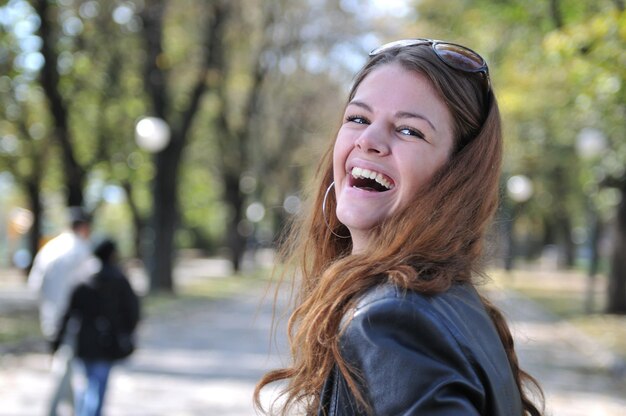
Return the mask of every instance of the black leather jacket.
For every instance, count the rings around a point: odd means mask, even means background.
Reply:
[[[522,408],[520,396],[505,352],[492,322],[473,287],[469,285],[456,285],[445,293],[429,297],[417,293],[404,291],[390,284],[385,284],[369,290],[358,302],[352,318],[346,317],[342,326],[345,330],[340,339],[342,355],[360,376],[359,385],[375,416],[469,416],[474,415],[497,416],[522,416]],[[329,376],[323,388],[318,415],[330,416],[365,415],[364,411],[358,408],[344,378],[336,367]]]

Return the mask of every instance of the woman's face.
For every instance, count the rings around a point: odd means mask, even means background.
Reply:
[[[416,193],[447,160],[453,147],[452,118],[445,104],[437,95],[430,82],[421,74],[407,70],[398,64],[384,64],[373,71],[361,82],[353,98],[346,108],[343,122],[336,139],[333,155],[333,165],[338,218],[350,231],[353,243],[353,252],[359,252],[366,246],[371,230],[389,216],[409,203]]]

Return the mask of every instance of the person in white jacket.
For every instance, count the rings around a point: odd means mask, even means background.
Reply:
[[[41,330],[47,341],[52,342],[58,330],[62,316],[67,306],[70,294],[76,285],[98,271],[98,260],[93,256],[89,241],[91,229],[90,218],[82,209],[73,207],[70,211],[71,228],[52,239],[43,246],[35,257],[31,271],[28,278],[28,284],[30,288],[38,293]],[[52,370],[54,381],[49,410],[49,415],[56,416],[63,401],[67,402],[66,406],[73,407],[73,397],[71,385],[71,360],[73,353],[71,342],[71,331],[68,331],[67,341],[56,352],[53,359]]]

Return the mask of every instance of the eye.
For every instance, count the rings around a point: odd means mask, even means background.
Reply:
[[[353,122],[359,124],[370,124],[370,122],[366,117],[358,115],[350,115],[346,117],[346,122]]]
[[[425,139],[425,135],[419,130],[409,127],[404,126],[397,129],[398,133],[399,133],[406,136],[412,136],[421,139]]]

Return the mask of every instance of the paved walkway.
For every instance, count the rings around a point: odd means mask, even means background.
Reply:
[[[276,348],[270,349],[271,295],[262,303],[262,290],[254,288],[234,298],[216,301],[192,300],[170,313],[147,317],[141,326],[140,347],[132,358],[113,371],[106,409],[107,416],[249,416],[255,414],[250,400],[254,384],[265,371],[280,364]],[[505,311],[512,325],[523,367],[540,380],[546,392],[549,414],[556,416],[626,416],[626,383],[614,356],[574,329],[559,322],[531,301],[512,292],[494,291],[490,294]],[[50,389],[48,373],[49,357],[43,351],[17,355],[5,354],[0,360],[0,416],[31,416],[44,415],[44,405]],[[17,304],[28,304],[28,296],[18,288],[13,289],[0,285],[0,305],[9,305],[7,299],[20,300]],[[278,339],[279,351],[285,351],[284,339]]]
[[[560,416],[626,416],[626,377],[624,363],[620,359],[569,324],[559,320],[534,302],[514,292],[493,290],[489,295],[504,312],[510,324],[515,340],[521,367],[539,381],[546,395],[547,415]]]
[[[195,299],[164,306],[164,310],[155,316],[148,316],[142,321],[139,332],[139,348],[133,356],[123,364],[115,367],[111,376],[105,412],[108,416],[189,416],[194,415],[245,416],[254,415],[251,394],[256,382],[268,369],[280,367],[278,347],[285,351],[285,342],[275,341],[271,347],[269,337],[272,318],[271,295],[265,295],[265,289],[254,283],[252,289],[232,299],[215,300]],[[40,351],[24,354],[4,354],[0,359],[0,416],[36,416],[45,414],[45,404],[51,388],[49,375],[50,357],[43,350],[45,346],[36,344],[30,348]],[[13,305],[34,305],[34,300],[26,291],[0,286],[0,313]],[[190,269],[199,267],[186,265]]]

